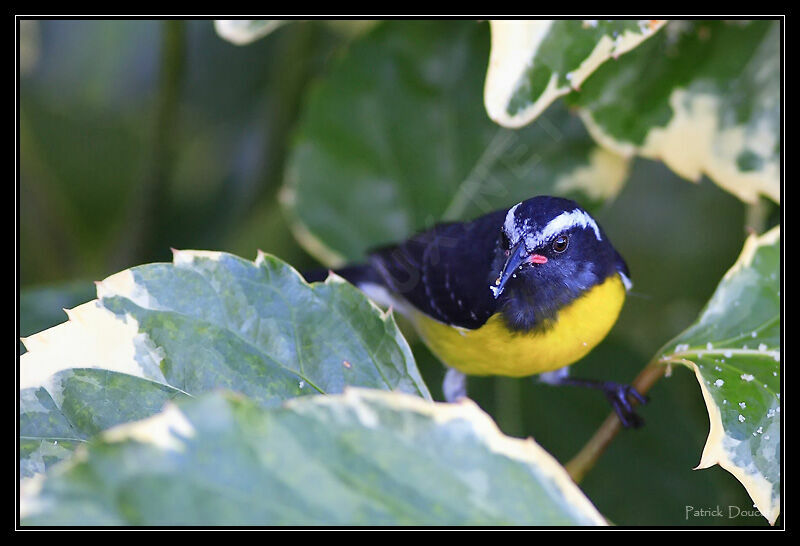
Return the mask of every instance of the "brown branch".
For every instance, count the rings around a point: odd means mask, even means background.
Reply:
[[[611,413],[592,437],[584,446],[577,455],[572,458],[565,466],[569,474],[575,482],[579,483],[594,466],[599,458],[619,431],[621,427],[621,422],[615,413]],[[667,366],[657,360],[653,360],[642,370],[633,382],[633,386],[642,394],[646,394],[652,387],[664,374]]]

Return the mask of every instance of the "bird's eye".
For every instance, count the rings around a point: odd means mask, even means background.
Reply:
[[[553,250],[558,253],[563,253],[567,248],[569,244],[569,238],[565,235],[560,235],[553,241],[552,246]]]

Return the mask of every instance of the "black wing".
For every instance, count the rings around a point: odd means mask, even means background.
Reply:
[[[419,310],[444,323],[472,329],[482,326],[497,309],[497,303],[489,288],[497,274],[492,275],[502,224],[506,214],[506,210],[499,210],[470,222],[440,224],[399,244],[381,248],[370,253],[370,263],[392,291],[402,296]]]

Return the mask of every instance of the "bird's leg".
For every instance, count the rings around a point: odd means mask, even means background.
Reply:
[[[539,381],[548,384],[562,386],[577,386],[597,389],[603,392],[625,428],[637,428],[643,425],[644,421],[635,411],[632,402],[634,400],[641,404],[647,403],[648,399],[637,391],[633,386],[609,381],[604,381],[574,378],[569,378],[567,367],[551,372],[543,373],[538,376]]]
[[[448,367],[445,376],[442,387],[444,397],[446,402],[451,403],[458,401],[458,400],[467,396],[466,383],[466,375],[453,368]]]

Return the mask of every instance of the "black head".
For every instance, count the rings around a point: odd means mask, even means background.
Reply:
[[[554,197],[540,196],[523,201],[508,210],[499,235],[499,248],[493,265],[490,289],[499,303],[506,321],[511,328],[517,330],[530,330],[536,328],[547,328],[559,310],[613,274],[620,274],[627,289],[630,285],[627,267],[595,220],[574,201]]]

